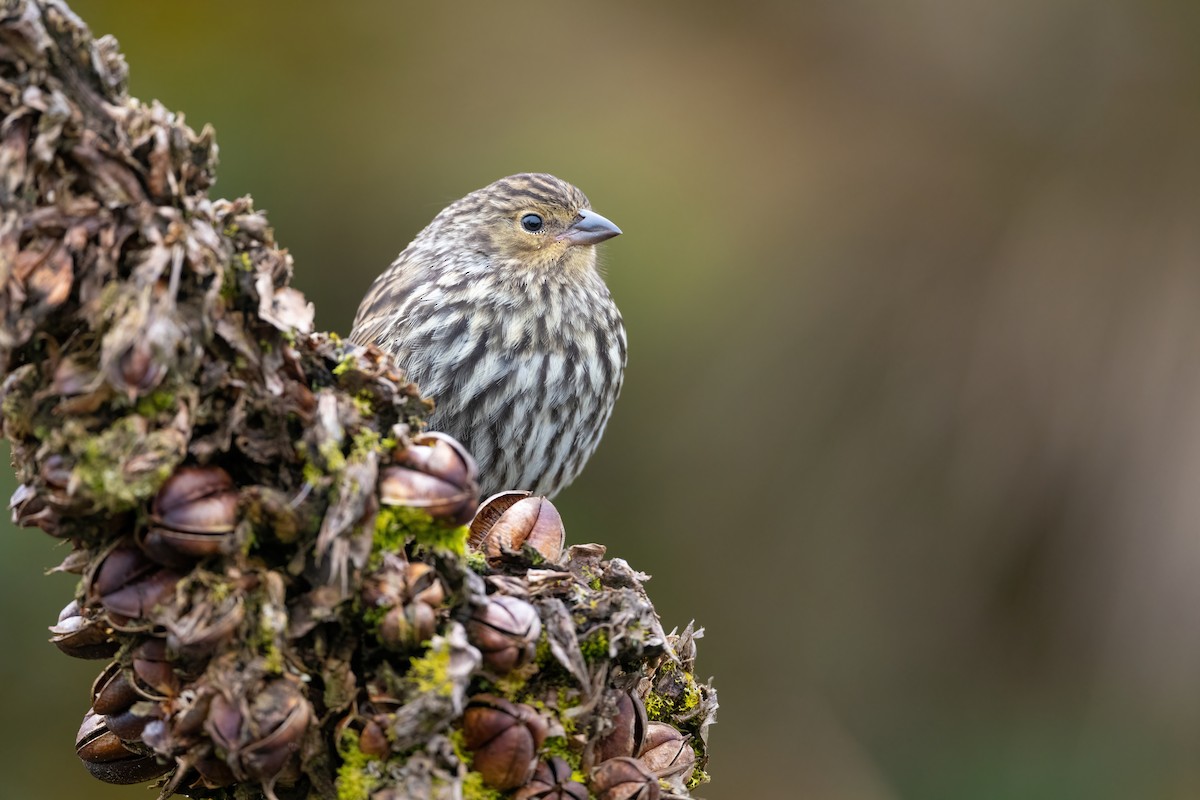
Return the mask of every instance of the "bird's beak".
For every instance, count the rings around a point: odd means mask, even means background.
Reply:
[[[575,221],[557,237],[560,241],[565,241],[571,245],[594,245],[619,235],[623,232],[613,223],[603,216],[593,211],[584,209],[580,210]]]

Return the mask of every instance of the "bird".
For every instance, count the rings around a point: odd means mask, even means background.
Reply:
[[[622,233],[613,222],[593,210],[585,194],[570,183],[545,173],[521,173],[502,178],[447,205],[372,283],[360,305],[349,338],[359,345],[374,344],[392,354],[401,368],[435,404],[427,428],[457,438],[476,459],[482,496],[515,489],[551,498],[573,481],[596,449],[622,387],[627,357],[627,338],[622,317],[598,267],[597,245]]]

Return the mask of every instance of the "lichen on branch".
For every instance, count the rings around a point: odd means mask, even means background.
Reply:
[[[14,519],[73,545],[60,569],[81,576],[51,639],[70,656],[105,660],[77,738],[77,754],[93,776],[118,784],[158,780],[163,795],[394,800],[411,797],[685,797],[702,781],[717,694],[694,677],[696,629],[666,635],[642,586],[646,578],[596,544],[564,548],[563,522],[548,500],[506,491],[479,508],[473,460],[454,440],[421,430],[431,406],[383,353],[312,330],[313,306],[290,285],[292,262],[249,199],[210,200],[216,157],[213,131],[194,132],[180,115],[127,96],[125,64],[111,36],[97,40],[60,0],[5,0],[0,6],[0,405],[20,485],[12,499]]]

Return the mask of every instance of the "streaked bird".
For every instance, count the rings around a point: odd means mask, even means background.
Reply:
[[[373,284],[360,305],[350,337],[355,343],[373,343],[390,352],[436,406],[428,426],[460,439],[478,460],[483,495],[507,489],[524,489],[551,497],[574,480],[597,446],[622,385],[627,346],[622,319],[597,265],[596,245],[621,233],[617,226],[593,210],[582,191],[552,175],[527,173],[503,178],[450,204],[431,221]]]

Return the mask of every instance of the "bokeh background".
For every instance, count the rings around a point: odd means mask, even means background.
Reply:
[[[604,247],[609,283],[625,314],[631,345],[626,386],[602,446],[581,480],[560,498],[570,541],[598,540],[645,572],[666,625],[704,624],[699,673],[716,676],[722,700],[706,797],[826,800],[1189,799],[1200,795],[1200,5],[1191,0],[839,0],[756,2],[475,3],[71,0],[95,31],[117,35],[132,67],[132,91],[216,126],[222,155],[218,195],[254,194],[297,260],[296,284],[316,302],[320,326],[345,332],[368,282],[446,202],[507,173],[548,170],[577,183],[627,233]],[[70,661],[44,641],[73,581],[40,574],[63,555],[47,536],[6,526],[0,533],[0,765],[4,798],[152,798],[145,787],[107,788],[85,776],[70,747],[98,664]]]

